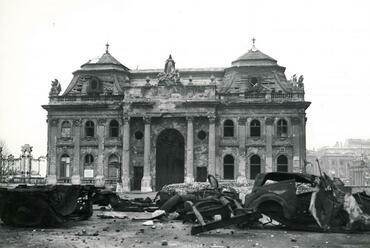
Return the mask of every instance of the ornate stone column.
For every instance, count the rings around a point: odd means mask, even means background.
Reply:
[[[242,117],[238,119],[238,134],[239,148],[238,171],[237,182],[243,183],[247,182],[246,175],[246,150],[245,145],[246,147],[246,118]]]
[[[104,147],[105,135],[105,131],[106,119],[98,119],[97,133],[98,147],[98,154],[97,167],[95,179],[95,186],[99,187],[103,187],[104,185]]]
[[[81,131],[81,127],[82,121],[79,119],[73,121],[74,133],[74,143],[73,162],[72,172],[71,183],[74,184],[81,184],[80,167],[80,149]]]
[[[152,191],[151,184],[152,179],[150,173],[150,163],[151,143],[151,118],[149,117],[145,117],[143,118],[144,122],[144,166],[143,177],[141,183],[141,191],[144,192],[150,192]]]
[[[57,133],[58,119],[52,119],[50,120],[49,121],[49,128],[48,126],[49,132],[49,139],[48,160],[49,164],[48,162],[49,173],[47,176],[47,184],[56,184],[57,182],[57,155],[56,151],[57,137]]]
[[[272,142],[274,126],[274,118],[268,117],[265,119],[266,137],[266,163],[265,172],[272,172],[273,170],[273,165],[272,146]]]
[[[193,156],[194,142],[194,138],[193,121],[194,117],[186,117],[187,121],[187,146],[186,150],[187,154],[186,159],[185,179],[185,183],[190,183],[194,182],[193,163]]]
[[[216,140],[215,125],[215,121],[216,117],[214,116],[209,116],[208,118],[209,122],[209,126],[208,149],[209,153],[208,160],[208,174],[215,176],[216,176]]]
[[[122,153],[122,162],[121,175],[122,187],[118,190],[124,192],[130,191],[130,172],[129,174],[130,166],[130,117],[128,116],[124,116],[123,119],[123,137],[122,146],[123,144]]]

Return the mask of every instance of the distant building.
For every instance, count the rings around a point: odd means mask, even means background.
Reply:
[[[246,53],[232,62],[231,66],[226,68],[205,68],[177,69],[175,62],[170,55],[162,69],[130,70],[111,55],[108,50],[97,60],[87,62],[74,72],[72,80],[63,94],[59,95],[61,89],[58,80],[53,81],[48,104],[42,107],[48,111],[48,168],[47,173],[48,183],[94,183],[98,185],[118,185],[118,190],[126,191],[135,190],[149,191],[160,189],[164,184],[197,181],[204,181],[209,173],[222,180],[236,180],[242,183],[255,178],[256,173],[274,171],[300,171],[305,159],[306,143],[305,134],[306,110],[310,104],[304,100],[303,76],[298,78],[294,75],[291,80],[286,80],[285,67],[278,65],[276,60],[256,49],[253,42],[253,47]]]
[[[319,159],[322,172],[324,172],[333,177],[338,177],[347,184],[356,185],[364,185],[366,175],[367,167],[364,162],[363,158],[370,155],[370,140],[354,139],[348,139],[343,143],[345,144],[337,142],[334,146],[323,147],[315,151],[311,150],[307,151],[307,160],[312,164],[306,167],[308,172],[319,175],[319,169],[315,160],[317,158]]]

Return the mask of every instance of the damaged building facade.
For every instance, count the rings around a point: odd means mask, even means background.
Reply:
[[[303,77],[294,76],[288,81],[285,75],[285,67],[278,65],[276,60],[257,50],[253,42],[252,48],[225,68],[205,68],[177,69],[171,55],[166,61],[163,69],[130,70],[111,55],[107,47],[106,52],[97,60],[87,62],[74,72],[72,80],[62,95],[59,80],[53,80],[48,103],[42,107],[48,111],[48,161],[47,180],[49,184],[64,183],[81,184],[111,185],[122,191],[140,190],[145,191],[159,190],[163,185],[182,182],[205,181],[207,174],[212,174],[221,180],[234,180],[240,182],[246,182],[254,179],[259,172],[284,171],[299,172],[304,165],[306,145],[305,136],[306,110],[310,104],[304,100]]]

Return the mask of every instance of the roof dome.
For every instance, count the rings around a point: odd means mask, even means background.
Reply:
[[[255,44],[255,40],[253,37],[253,45],[251,49],[246,53],[238,58],[234,61],[232,63],[233,66],[266,66],[277,65],[277,60],[276,60],[269,56],[256,49]]]
[[[101,70],[114,69],[127,71],[130,69],[128,68],[122,64],[110,54],[108,49],[110,44],[106,44],[106,52],[101,56],[90,60],[86,63],[81,66],[82,70],[86,69],[87,70]]]

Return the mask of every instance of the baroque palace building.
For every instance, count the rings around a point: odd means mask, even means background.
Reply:
[[[304,100],[303,77],[294,76],[288,81],[285,75],[285,67],[278,65],[276,60],[256,49],[253,38],[253,46],[249,51],[232,62],[231,66],[226,68],[203,68],[177,69],[171,56],[166,60],[164,69],[131,70],[122,64],[109,53],[108,44],[105,52],[99,59],[85,63],[73,75],[72,80],[62,95],[58,80],[53,81],[49,96],[49,104],[42,106],[48,113],[48,161],[47,180],[49,184],[61,183],[107,185],[117,186],[118,191],[140,190],[145,191],[159,190],[165,184],[185,182],[205,181],[207,174],[212,174],[221,180],[235,180],[240,183],[253,180],[258,173],[276,171],[300,171],[303,167],[306,152],[305,111],[311,103]]]

